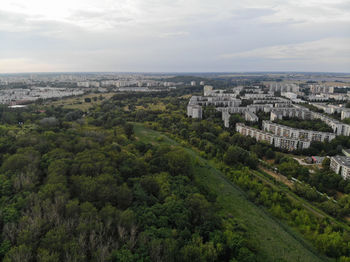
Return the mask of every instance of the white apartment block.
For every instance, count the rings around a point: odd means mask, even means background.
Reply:
[[[299,86],[295,84],[277,83],[270,83],[269,85],[268,83],[269,89],[270,91],[275,92],[289,92],[298,93],[300,88],[299,87]]]
[[[293,100],[291,99],[296,99],[297,98],[297,94],[292,92],[283,92],[282,91],[281,96],[283,96],[287,98]]]
[[[187,108],[187,116],[190,117],[195,118],[202,119],[202,107],[198,105],[188,105]]]
[[[251,122],[258,122],[259,119],[257,115],[252,112],[248,111],[245,111],[245,115],[244,116],[246,121]]]
[[[226,111],[222,111],[222,119],[224,122],[224,126],[227,128],[231,127],[230,126],[229,119],[230,121],[230,114]]]
[[[310,91],[310,92],[314,94],[327,93],[327,94],[330,93],[334,93],[334,87],[330,86],[313,85],[309,85]]]
[[[204,96],[208,96],[212,93],[213,89],[213,86],[207,85],[205,85],[203,89],[204,89]]]
[[[344,109],[343,111],[342,109],[341,116],[341,120],[343,120],[347,118],[350,118],[350,109]]]
[[[245,136],[253,137],[254,138],[258,141],[264,141],[276,147],[290,151],[296,150],[299,149],[305,149],[309,147],[310,145],[310,141],[303,140],[299,139],[293,139],[285,137],[278,136],[258,129],[247,126],[241,123],[237,123],[236,126],[236,131]]]
[[[330,169],[332,170],[336,173],[341,175],[344,180],[345,178],[345,180],[350,178],[350,158],[345,156],[338,156],[340,155],[332,157],[331,156]]]
[[[341,113],[341,120],[345,119],[346,118],[350,118],[350,109],[341,106],[335,105],[312,103],[312,105],[318,108],[323,110],[324,112],[328,114]]]
[[[220,112],[227,112],[231,114],[243,114],[247,111],[252,111],[250,112],[256,113],[256,109],[254,108],[242,107],[238,107],[238,106],[236,107],[217,107],[216,110]]]
[[[264,94],[250,93],[246,93],[243,97],[243,99],[264,99],[269,97],[273,97],[273,95],[269,94]]]
[[[265,119],[262,123],[263,130],[269,132],[270,132],[278,136],[286,137],[294,139],[306,140],[311,141],[318,141],[322,142],[334,140],[333,139],[337,136],[333,133],[325,132],[321,132],[310,130],[298,129],[274,123],[270,121],[265,121]]]
[[[213,105],[217,107],[236,107],[240,105],[241,104],[241,100],[233,97],[227,96],[192,96],[189,103],[191,104],[195,104],[205,106]]]
[[[289,104],[289,106],[292,102],[289,100],[284,98],[278,97],[267,97],[263,99],[255,99],[253,102],[253,104],[284,104]]]
[[[282,119],[286,117],[293,118],[307,119],[311,119],[311,112],[307,109],[303,109],[292,107],[286,108],[288,107],[284,108],[275,108],[271,111],[270,118],[271,121],[274,121],[278,119]]]
[[[248,105],[247,108],[252,112],[259,112],[259,111],[267,113],[271,112],[273,109],[273,105],[271,104],[251,104],[253,105]]]
[[[350,135],[350,125],[348,125],[334,119],[324,115],[320,113],[310,111],[311,113],[311,118],[314,119],[319,119],[321,120],[333,129],[334,134],[348,136]]]
[[[318,95],[310,95],[305,98],[309,101],[316,101],[320,102],[323,101],[327,101],[329,100],[329,96],[328,95],[320,94]]]
[[[85,81],[86,82],[77,82],[77,86],[80,87],[90,88],[88,87],[90,86],[89,82]]]

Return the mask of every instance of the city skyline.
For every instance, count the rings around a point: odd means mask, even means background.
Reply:
[[[350,6],[348,1],[274,1],[270,0],[258,1],[250,0],[240,4],[225,0],[217,1],[160,1],[156,0],[102,1],[91,0],[87,1],[49,1],[35,0],[28,2],[17,0],[4,0],[0,9],[0,49],[0,73],[45,72],[269,72],[350,72]]]

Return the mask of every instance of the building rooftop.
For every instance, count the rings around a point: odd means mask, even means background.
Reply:
[[[338,156],[334,156],[334,159],[340,164],[344,166],[350,167],[350,157],[343,156],[337,155]]]

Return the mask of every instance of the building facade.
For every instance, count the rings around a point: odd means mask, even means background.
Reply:
[[[245,136],[253,137],[254,138],[258,141],[264,141],[278,148],[285,149],[289,151],[292,151],[300,149],[305,149],[310,147],[310,141],[308,141],[300,139],[296,139],[275,135],[268,132],[251,127],[245,125],[241,123],[237,123],[236,126],[236,131]]]
[[[333,140],[336,136],[334,133],[324,132],[315,131],[311,130],[298,129],[278,124],[274,123],[273,122],[264,120],[263,122],[262,120],[262,127],[264,131],[270,132],[276,135],[289,138],[306,140],[313,141],[318,141],[322,142],[329,141]]]
[[[345,156],[338,156],[331,157],[330,165],[330,169],[334,171],[336,173],[341,175],[344,180],[345,178],[345,180],[350,178],[350,158]]]

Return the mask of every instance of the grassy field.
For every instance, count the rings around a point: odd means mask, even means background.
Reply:
[[[145,109],[152,110],[156,110],[165,111],[166,109],[166,105],[165,107],[164,103],[160,102],[161,103],[155,103],[157,104],[151,103],[147,104],[147,107],[143,106],[136,106],[136,109],[139,110],[147,110]]]
[[[185,150],[197,160],[201,165],[196,167],[195,174],[195,178],[200,184],[204,184],[217,194],[217,202],[222,208],[222,215],[227,216],[232,216],[240,220],[246,225],[251,238],[256,244],[258,248],[259,261],[287,261],[294,262],[301,261],[305,262],[312,261],[331,261],[326,258],[317,254],[317,253],[310,244],[303,240],[302,236],[286,225],[271,216],[262,208],[255,205],[246,198],[245,193],[232,183],[226,179],[224,175],[210,162],[200,157],[198,153],[191,149],[185,147]],[[169,138],[165,135],[147,128],[140,124],[135,124],[134,129],[136,137],[142,141],[157,144],[165,143],[164,144],[181,146],[177,142]]]
[[[87,111],[87,110],[95,105],[100,104],[103,100],[108,99],[112,97],[112,96],[116,94],[111,92],[112,93],[101,93],[95,94],[95,93],[79,96],[67,98],[63,98],[57,101],[55,101],[51,102],[52,105],[57,106],[63,106],[64,108],[71,109],[79,109],[83,111]],[[92,102],[85,102],[85,98],[90,98]],[[94,99],[95,96],[98,100],[94,101],[93,97]],[[102,101],[100,98],[102,95],[103,99]]]

